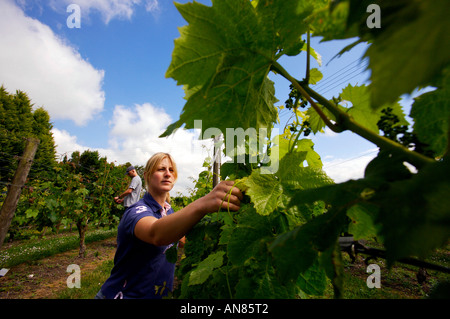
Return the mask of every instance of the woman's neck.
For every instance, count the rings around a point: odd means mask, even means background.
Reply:
[[[166,199],[167,193],[165,192],[159,193],[151,192],[153,191],[148,191],[155,201],[162,207],[164,207],[165,201],[166,203]]]

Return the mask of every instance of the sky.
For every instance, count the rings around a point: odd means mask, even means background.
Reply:
[[[127,162],[143,166],[151,155],[158,151],[170,152],[177,163],[179,179],[172,193],[187,194],[188,189],[193,187],[192,181],[203,169],[203,160],[212,153],[212,141],[198,141],[198,132],[182,130],[167,138],[157,138],[169,125],[177,120],[185,103],[183,90],[173,79],[164,77],[170,63],[175,39],[180,36],[178,28],[186,24],[171,0],[0,0],[0,82],[10,94],[20,90],[26,92],[35,107],[44,107],[50,114],[58,158],[69,155],[74,151],[97,150],[111,162],[115,161],[119,165]],[[325,172],[337,182],[361,178],[368,162],[377,155],[377,146],[352,133],[346,132],[337,134],[326,129],[325,133],[310,137],[315,144],[315,150],[321,155]],[[335,96],[349,83],[356,84],[366,83],[370,75],[364,63],[358,62],[367,48],[363,43],[339,58],[332,58],[352,40],[319,43],[320,39],[312,38],[312,47],[321,55],[321,64],[313,60],[312,67],[317,67],[325,75],[322,84],[317,85],[316,90],[328,98]],[[281,57],[280,62],[295,78],[305,77],[305,53],[296,57]],[[275,83],[277,105],[282,105],[289,93],[289,83],[278,75],[269,75]],[[285,110],[280,113],[280,132],[291,115]],[[73,3],[80,8],[79,28],[75,25]],[[210,0],[200,0],[202,4],[210,5]],[[188,0],[178,0],[184,4]]]

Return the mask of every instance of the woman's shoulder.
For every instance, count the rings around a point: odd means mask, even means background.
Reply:
[[[149,212],[154,212],[155,210],[153,206],[148,204],[144,199],[140,199],[139,201],[129,207],[128,210],[129,214],[141,214],[146,212],[151,213]]]
[[[148,205],[142,199],[127,208],[122,217],[120,223],[122,225],[122,229],[126,232],[134,233],[134,228],[139,220],[145,217],[153,217],[158,218],[157,214],[152,207]]]
[[[139,219],[145,216],[150,216],[158,218],[162,217],[161,216],[160,209],[161,209],[160,205],[147,193],[144,197],[139,200],[139,201],[132,205],[125,211],[124,216],[126,219],[133,220]]]

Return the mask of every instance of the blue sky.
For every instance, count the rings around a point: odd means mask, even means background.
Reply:
[[[136,165],[144,165],[146,160],[156,151],[168,151],[173,154],[180,170],[178,187],[174,191],[183,192],[192,185],[190,177],[197,177],[210,144],[197,141],[195,132],[179,131],[172,137],[162,140],[157,138],[167,125],[177,120],[185,102],[183,89],[177,86],[173,79],[165,78],[165,73],[170,63],[175,38],[179,37],[178,28],[186,23],[176,9],[172,1],[166,0],[15,0],[1,0],[0,6],[0,81],[11,94],[17,89],[25,91],[36,106],[43,106],[50,113],[58,155],[69,154],[74,150],[97,149],[110,160],[121,164],[128,161]],[[312,137],[316,150],[322,157],[326,172],[337,181],[360,177],[367,162],[376,155],[376,146],[351,133],[334,134],[328,132]],[[318,87],[318,92],[329,98],[336,96],[347,83],[364,83],[370,75],[356,62],[363,54],[367,47],[360,45],[340,58],[331,60],[339,50],[351,41],[335,41],[328,43],[318,43],[318,39],[313,39],[313,48],[322,56],[322,66],[313,61],[313,67],[318,67],[324,75],[324,82],[327,77],[335,76],[337,87],[326,83]],[[294,58],[282,57],[281,64],[297,78],[304,76],[305,54]],[[70,4],[78,4],[81,9],[81,28],[69,28],[65,22],[71,13],[65,11]],[[289,83],[278,76],[271,76],[276,86],[277,105],[281,105],[286,99],[289,92]],[[282,127],[289,116],[285,111],[280,114]],[[209,0],[198,1],[210,5]]]

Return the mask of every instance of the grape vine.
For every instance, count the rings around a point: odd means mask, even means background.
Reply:
[[[177,4],[177,8],[188,24],[180,29],[181,37],[175,41],[172,62],[166,73],[184,87],[187,101],[178,121],[170,125],[161,136],[168,136],[181,127],[193,129],[195,120],[203,120],[203,130],[212,127],[219,128],[227,139],[226,128],[271,128],[278,123],[274,84],[267,75],[271,72],[288,80],[292,88],[285,107],[293,113],[293,120],[279,136],[266,140],[265,155],[279,168],[271,174],[263,174],[261,169],[269,163],[238,163],[234,160],[222,165],[220,177],[236,180],[246,197],[238,213],[218,212],[205,217],[187,236],[186,255],[177,271],[182,283],[175,295],[185,298],[295,298],[323,294],[328,279],[333,284],[335,297],[341,297],[343,289],[343,269],[338,239],[345,230],[358,239],[375,238],[384,245],[389,266],[405,257],[424,258],[435,249],[447,244],[450,232],[449,217],[450,168],[448,154],[450,113],[449,97],[450,79],[449,57],[445,49],[450,45],[446,32],[450,24],[444,13],[445,0],[429,2],[411,1],[392,7],[387,0],[378,1],[384,16],[384,26],[375,32],[367,27],[365,7],[357,0],[328,1],[298,0],[293,1],[275,0],[213,0],[211,7],[196,3]],[[338,97],[328,100],[316,92],[312,86],[323,78],[320,72],[310,68],[309,57],[314,51],[310,46],[310,35],[320,37],[325,41],[358,37],[355,43],[367,41],[371,43],[366,53],[371,71],[371,85],[347,85]],[[380,150],[378,156],[368,164],[363,178],[336,184],[322,171],[322,162],[307,134],[319,134],[326,126],[338,133],[348,130],[375,144]],[[278,62],[282,55],[296,56],[305,51],[308,57],[305,80],[299,81]],[[415,98],[410,115],[414,122],[412,126],[406,119],[399,101],[400,96],[427,85],[436,88]],[[403,163],[413,165],[417,171],[411,172]],[[407,50],[412,62],[406,62],[404,55]],[[249,150],[248,141],[241,148]]]
[[[97,227],[116,227],[123,212],[123,206],[113,202],[114,195],[127,187],[128,180],[123,176],[127,165],[117,166],[113,163],[108,163],[106,158],[100,158],[97,151],[87,150],[80,154],[77,150],[69,160],[66,156],[63,161],[47,168],[48,176],[41,174],[40,178],[35,177],[28,180],[27,185],[23,190],[9,230],[9,241],[31,237],[44,236],[48,228],[57,233],[65,229],[76,228],[79,234],[80,244],[79,255],[83,258],[85,251],[85,237],[88,226],[93,225]],[[2,194],[0,201],[4,199]]]

